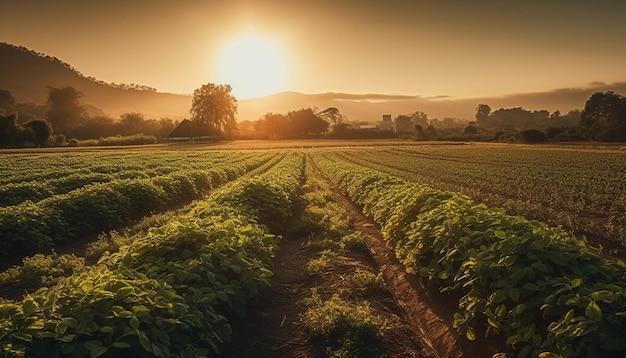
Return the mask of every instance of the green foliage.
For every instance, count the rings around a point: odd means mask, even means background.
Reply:
[[[13,206],[0,207],[0,255],[5,255],[21,251],[26,252],[45,247],[55,240],[63,241],[120,228],[146,215],[198,199],[219,186],[265,164],[277,155],[251,155],[235,164],[231,163],[234,153],[230,159],[225,158],[209,169],[195,169],[206,164],[199,158],[177,170],[151,178],[142,178],[140,172],[130,171],[131,178],[123,178],[123,174],[113,174],[117,169],[115,165],[94,166],[89,174],[74,174],[49,180],[43,184],[34,184],[31,180],[22,183],[18,180],[8,185],[4,192],[13,197],[4,201],[17,204]],[[280,202],[275,209],[283,213],[272,212],[271,214],[280,214],[279,220],[285,221],[289,214],[290,203]],[[44,199],[36,203],[23,201],[24,197],[37,192],[37,199]],[[135,168],[137,162],[131,161],[128,166],[119,165],[123,168]],[[52,175],[45,172],[32,177],[46,178]],[[274,192],[284,191],[281,185],[275,185]],[[271,197],[257,199],[275,203]],[[140,161],[144,158],[140,156],[134,160]],[[72,162],[71,166],[81,164]],[[264,211],[258,211],[261,216]]]
[[[369,293],[376,292],[384,292],[385,288],[385,282],[381,271],[377,274],[370,271],[365,270],[361,269],[357,269],[349,278],[355,288],[360,295],[365,295]]]
[[[22,259],[22,265],[10,268],[0,274],[0,286],[16,284],[26,284],[38,287],[43,285],[50,286],[56,283],[60,277],[70,276],[71,274],[82,272],[85,268],[85,259],[72,254],[65,254],[61,255],[54,253],[50,255],[37,254],[31,257],[26,257]]]
[[[327,347],[327,351],[331,357],[374,357],[380,354],[376,337],[381,334],[386,322],[379,317],[371,314],[368,301],[364,301],[359,304],[351,304],[340,299],[338,295],[334,295],[328,300],[323,300],[316,289],[312,289],[310,297],[306,299],[305,303],[308,308],[301,318],[307,329],[314,338],[322,340]]]
[[[326,249],[321,252],[318,258],[309,260],[306,265],[306,272],[310,275],[321,275],[324,271],[328,267],[337,262],[338,258],[337,253],[330,250],[331,249]]]
[[[117,252],[103,257],[93,269],[61,279],[56,286],[40,289],[20,302],[0,304],[0,347],[5,355],[44,357],[54,356],[93,357],[113,357],[117,356],[192,357],[219,354],[221,345],[230,339],[231,331],[229,320],[235,315],[244,315],[248,301],[255,297],[259,289],[269,284],[271,262],[278,238],[266,231],[266,224],[252,214],[254,210],[233,199],[241,195],[241,185],[234,183],[198,205],[188,213],[129,241],[116,239]],[[299,155],[290,155],[256,180],[257,188],[277,188],[274,181],[285,177],[294,179],[282,182],[291,186],[283,188],[283,192],[296,193],[302,172],[303,158]],[[100,244],[93,251],[101,251],[108,245]],[[256,200],[255,204],[263,206],[269,203]],[[289,203],[294,199],[288,196],[285,202]]]
[[[597,252],[559,228],[550,227],[543,223],[505,214],[504,210],[488,208],[484,205],[476,205],[462,196],[398,181],[391,185],[375,185],[394,181],[381,173],[357,166],[329,155],[315,154],[316,164],[358,203],[363,205],[365,213],[375,218],[383,228],[385,238],[407,270],[420,276],[443,291],[452,291],[461,296],[459,303],[460,312],[455,314],[453,326],[472,341],[479,331],[503,336],[518,357],[558,355],[562,357],[601,357],[626,351],[623,328],[626,324],[626,264],[602,259]]]
[[[359,231],[356,231],[342,237],[340,241],[342,248],[350,250],[367,251],[366,239],[363,233]]]

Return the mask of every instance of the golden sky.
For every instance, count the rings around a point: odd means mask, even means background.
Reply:
[[[56,57],[70,64],[84,74],[108,82],[143,84],[167,92],[190,94],[202,84],[232,82],[233,92],[241,98],[263,95],[279,91],[407,94],[427,97],[444,96],[471,98],[584,86],[591,82],[616,82],[626,80],[626,1],[618,0],[435,1],[415,0],[321,0],[317,1],[249,0],[145,0],[78,1],[74,0],[1,0],[0,41],[21,46]]]

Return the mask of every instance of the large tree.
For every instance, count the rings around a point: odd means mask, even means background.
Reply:
[[[15,106],[16,102],[14,97],[13,96],[10,91],[0,89],[0,115],[7,115],[11,113],[15,112]]]
[[[68,135],[72,135],[73,130],[81,124],[87,118],[87,114],[86,110],[79,100],[85,95],[73,87],[68,86],[63,88],[48,87],[49,91],[48,102],[50,108],[46,114],[46,118],[53,126],[57,132]]]
[[[584,109],[581,114],[581,127],[583,127],[586,135],[589,139],[603,141],[626,141],[626,97],[620,95],[610,91],[606,92],[597,92],[590,97],[585,104]]]
[[[486,121],[488,117],[491,112],[491,108],[489,105],[485,104],[479,104],[476,108],[476,112],[475,117],[478,124],[483,124],[481,123],[487,122]]]
[[[53,129],[50,123],[45,120],[39,119],[28,121],[24,126],[25,131],[29,129],[32,133],[32,138],[29,139],[36,145],[39,146],[44,146],[51,138],[53,133]]]
[[[220,137],[229,137],[233,136],[236,130],[236,125],[235,116],[237,112],[237,101],[235,97],[231,95],[231,85],[217,85],[209,83],[194,91],[192,106],[190,111],[192,121],[196,130],[199,135],[208,135]]]
[[[329,123],[318,116],[311,108],[307,108],[289,112],[287,116],[290,120],[295,135],[301,137],[307,137],[311,135],[316,136],[325,133],[328,129]]]
[[[259,124],[257,130],[261,132],[262,135],[266,135],[268,139],[283,139],[289,137],[293,132],[291,123],[288,117],[282,114],[272,113],[271,112],[266,114],[259,120]]]

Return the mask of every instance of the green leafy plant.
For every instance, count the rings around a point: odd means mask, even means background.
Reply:
[[[340,299],[338,295],[334,295],[328,300],[323,300],[314,287],[311,291],[311,296],[306,299],[305,304],[308,308],[301,318],[307,329],[314,338],[323,341],[330,356],[337,357],[373,357],[379,355],[378,337],[387,323],[377,316],[371,314],[368,301],[357,304],[352,304]]]

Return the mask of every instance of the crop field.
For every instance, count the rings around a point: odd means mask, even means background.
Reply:
[[[158,145],[141,149],[8,151],[0,154],[0,327],[0,351],[8,357],[98,357],[331,356],[340,357],[409,356],[586,357],[622,357],[626,356],[626,170],[626,152],[619,147],[535,146],[418,143],[393,141],[348,142],[332,141],[255,142],[189,145]]]

